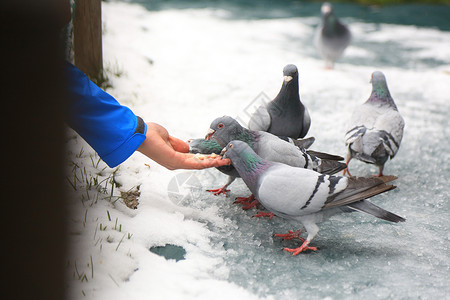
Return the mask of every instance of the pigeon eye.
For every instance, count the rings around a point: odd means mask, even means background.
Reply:
[[[224,127],[224,125],[225,124],[221,123],[219,124],[218,125],[219,130],[220,129]]]
[[[232,149],[233,148],[233,144],[229,144],[229,149]]]

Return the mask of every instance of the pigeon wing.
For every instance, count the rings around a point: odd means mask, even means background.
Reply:
[[[386,150],[391,158],[395,156],[398,151],[403,135],[403,131],[405,124],[404,120],[401,116],[397,110],[392,109],[380,115],[376,120],[374,124],[374,129],[380,132],[380,137],[383,141]]]
[[[360,177],[352,177],[348,178],[348,185],[344,190],[340,191],[335,191],[331,193],[326,202],[324,209],[346,205],[362,200],[369,198],[378,194],[395,188],[396,186],[385,184],[398,178],[395,176],[383,176],[381,177],[366,178]]]
[[[269,128],[271,124],[271,118],[269,113],[267,109],[267,105],[262,103],[252,115],[250,119],[248,124],[248,128],[251,130],[258,131],[267,131]]]
[[[304,111],[303,120],[302,129],[299,135],[299,137],[303,137],[306,136],[306,135],[309,130],[311,123],[311,118],[308,110],[304,105]]]
[[[304,152],[294,145],[281,139],[276,136],[269,133],[260,131],[259,134],[259,139],[256,144],[254,148],[255,152],[260,156],[265,159],[271,161],[283,163],[287,164],[291,166],[300,167],[304,167],[306,163],[307,157],[305,152]]]
[[[259,178],[255,196],[267,209],[280,216],[287,218],[294,218],[298,216],[313,213],[320,211],[325,204],[330,188],[329,176],[325,175],[306,169],[293,167],[282,164],[275,164],[266,170]]]

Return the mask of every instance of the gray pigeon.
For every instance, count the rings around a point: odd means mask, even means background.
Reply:
[[[253,150],[259,155],[265,159],[272,161],[284,163],[296,167],[311,169],[324,174],[333,174],[343,169],[347,166],[337,160],[343,160],[342,157],[319,152],[314,152],[314,154],[307,150],[289,143],[270,133],[262,131],[257,131],[249,130],[243,127],[234,119],[228,116],[224,116],[214,120],[211,124],[210,129],[205,139],[215,139],[221,147],[225,147],[231,140],[240,140],[248,143]]]
[[[298,71],[296,65],[290,64],[284,67],[283,72],[284,78],[282,86],[277,96],[271,102],[262,104],[253,114],[248,124],[248,128],[252,130],[264,131],[281,136],[287,136],[295,139],[305,137],[309,129],[311,121],[309,113],[307,109],[300,100],[299,92]]]
[[[384,165],[388,158],[392,159],[396,154],[399,148],[402,139],[405,122],[400,114],[394,101],[389,92],[384,74],[379,71],[374,71],[371,79],[372,87],[372,92],[368,100],[354,110],[345,138],[345,143],[348,148],[347,165],[353,157],[364,162],[377,165],[379,169],[378,176],[382,176]],[[346,172],[350,175],[347,168]]]
[[[305,250],[317,250],[317,248],[308,246],[320,229],[316,224],[337,213],[355,210],[365,212],[379,218],[392,222],[401,222],[406,220],[371,203],[365,199],[395,188],[395,186],[384,184],[397,178],[393,176],[387,176],[376,178],[361,178],[325,175],[308,169],[291,167],[287,165],[266,160],[257,155],[244,141],[231,141],[222,152],[223,158],[229,158],[250,190],[265,208],[280,217],[302,223],[307,233],[307,238],[300,247],[293,249],[287,248],[283,249],[296,255]],[[300,238],[297,232],[290,231],[287,235],[276,235],[290,239],[295,237]]]
[[[201,138],[191,139],[186,142],[189,144],[189,152],[195,154],[199,153],[200,154],[220,154],[223,148],[214,140],[208,140]],[[214,195],[225,194],[229,191],[228,187],[239,175],[235,169],[232,165],[227,165],[216,168],[221,172],[229,176],[227,183],[222,187],[215,189],[211,189],[207,191],[214,193]],[[315,140],[313,137],[305,139],[301,139],[295,140],[289,137],[279,136],[279,138],[288,142],[298,147],[306,149],[310,147]],[[247,199],[247,203],[249,198],[244,198],[238,197],[238,201]],[[250,206],[244,206],[244,210],[250,208]]]
[[[338,161],[344,159],[338,156],[307,150],[289,143],[270,133],[262,131],[255,131],[249,130],[243,127],[234,119],[228,116],[224,116],[213,121],[207,134],[206,139],[214,139],[223,147],[233,140],[241,140],[247,143],[262,157],[270,161],[274,161],[284,163],[295,167],[308,168],[326,174],[333,174],[346,168],[345,164]],[[239,197],[236,201],[241,203],[246,204],[245,209],[256,206],[258,202],[252,194],[249,198]]]
[[[331,3],[326,2],[321,6],[322,21],[317,30],[315,36],[315,44],[320,54],[325,61],[327,68],[333,69],[334,63],[341,57],[344,51],[350,43],[351,39],[351,33],[347,26],[340,22],[336,15],[335,16]]]

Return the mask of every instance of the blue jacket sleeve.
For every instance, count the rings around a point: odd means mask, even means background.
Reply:
[[[110,167],[115,167],[124,161],[133,154],[146,138],[145,134],[147,129],[146,125],[142,119],[138,117],[127,107],[120,105],[116,99],[101,89],[91,81],[78,68],[67,62],[66,69],[68,77],[69,105],[69,116],[68,123],[99,155]]]

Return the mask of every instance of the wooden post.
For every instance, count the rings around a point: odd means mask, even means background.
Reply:
[[[90,77],[90,79],[97,83],[101,83],[103,80],[102,44],[102,32],[101,9],[101,0],[76,0],[75,5],[73,22],[74,30],[73,42],[74,44],[74,62],[77,67]]]

